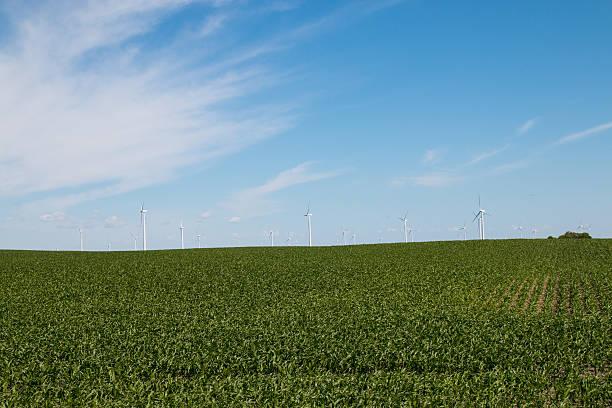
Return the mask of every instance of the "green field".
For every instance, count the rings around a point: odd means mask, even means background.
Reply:
[[[508,240],[375,245],[310,248],[302,247],[246,248],[107,253],[0,251],[0,406],[408,406],[419,405],[558,406],[612,406],[612,240]]]

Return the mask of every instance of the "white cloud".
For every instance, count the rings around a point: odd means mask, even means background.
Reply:
[[[497,166],[498,167],[493,168],[492,173],[497,175],[499,174],[503,174],[519,170],[527,167],[528,163],[526,161],[520,160],[522,161],[518,161],[501,165]]]
[[[560,139],[555,144],[563,144],[579,140],[586,137],[606,130],[612,128],[612,121],[607,123],[603,124],[583,131],[571,134]]]
[[[39,216],[40,220],[44,222],[48,222],[63,221],[66,217],[66,216],[63,212],[58,211],[48,214],[43,214]]]
[[[314,162],[304,162],[291,169],[280,172],[277,176],[262,185],[244,190],[233,194],[230,201],[224,205],[245,217],[253,217],[273,213],[278,211],[275,203],[266,198],[270,194],[300,184],[335,177],[345,172],[347,170],[335,170],[323,172],[311,172],[310,170]]]
[[[532,118],[524,123],[524,124],[517,129],[517,132],[520,136],[528,131],[537,123],[538,119],[539,118]]]
[[[239,216],[234,216],[230,218],[229,217],[228,222],[232,223],[236,223],[241,221],[241,217]]]
[[[200,218],[205,219],[212,217],[212,215],[213,215],[211,211],[206,211],[200,214]]]
[[[113,228],[120,227],[126,225],[126,223],[118,218],[118,217],[114,215],[107,217],[104,221],[104,227],[107,228]]]
[[[474,165],[482,161],[492,157],[508,149],[509,145],[507,145],[503,147],[502,148],[479,154],[467,163],[466,166],[469,166]]]
[[[245,48],[242,59],[233,54],[230,59],[224,53],[209,55],[199,41],[185,37],[151,53],[143,50],[137,36],[151,33],[163,18],[191,2],[183,0],[73,2],[57,0],[48,4],[10,8],[7,16],[15,30],[7,35],[9,41],[0,51],[0,122],[3,126],[0,144],[0,196],[46,191],[48,195],[62,188],[80,188],[80,192],[43,199],[36,207],[65,208],[80,202],[123,193],[173,178],[190,165],[206,166],[211,159],[232,153],[260,140],[289,128],[292,122],[287,106],[264,106],[255,110],[228,109],[220,106],[241,99],[276,83],[276,74],[249,63],[254,56]],[[194,58],[207,58],[206,71],[189,68]],[[192,45],[193,55],[187,55],[177,48]],[[221,6],[225,2],[207,2],[212,6]]]
[[[393,185],[398,186],[402,186],[409,183],[413,185],[419,186],[432,187],[442,187],[457,183],[463,180],[463,177],[455,176],[449,173],[432,173],[419,176],[405,177],[401,177],[395,178],[392,182]]]
[[[432,149],[426,151],[423,157],[422,162],[423,164],[428,165],[434,164],[438,162],[440,159],[441,155],[439,151]]]

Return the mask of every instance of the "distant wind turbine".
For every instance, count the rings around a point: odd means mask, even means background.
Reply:
[[[535,227],[532,230],[533,235],[533,239],[536,239],[536,235],[538,231]]]
[[[199,234],[196,235],[197,247],[200,248],[201,248],[201,235]]]
[[[184,226],[182,220],[179,227],[181,234],[181,249],[184,249]]]
[[[274,231],[272,230],[266,233],[268,234],[266,234],[270,239],[271,246],[274,247]]]
[[[80,239],[80,251],[83,251],[83,231],[84,233],[83,229],[79,228],[78,231],[79,231]]]
[[[134,251],[137,251],[137,238],[135,234],[131,233],[130,234],[133,240],[134,246]]]
[[[518,226],[514,226],[513,229],[518,230],[520,233],[520,238],[523,239],[523,233],[524,227],[520,225]]]
[[[346,233],[350,231],[346,230],[343,226],[342,228],[342,241],[343,245],[346,245]]]
[[[485,215],[491,215],[485,211],[487,210],[482,209],[480,198],[480,195],[479,197],[479,210],[475,215],[475,217],[473,221],[479,220],[479,231],[480,239],[483,240],[485,239],[485,235],[484,218]]]
[[[467,229],[464,221],[464,224],[462,226],[458,226],[454,228],[454,230],[459,231],[463,231],[464,239],[464,241],[467,240]]]
[[[405,242],[406,243],[408,242],[408,238],[407,221],[407,213],[403,216],[405,217],[399,217],[399,221],[400,219],[403,223],[404,234]]]
[[[311,217],[312,215],[310,211],[310,204],[308,204],[308,205],[305,216],[307,217],[308,227],[309,246],[312,246],[311,224]]]
[[[414,243],[414,234],[416,231],[416,230],[409,226],[408,227],[408,233],[410,234],[411,238],[411,242]]]
[[[144,209],[144,204],[142,204],[140,213],[141,213],[142,230],[143,236],[143,251],[147,251],[146,242],[146,214],[148,210]]]

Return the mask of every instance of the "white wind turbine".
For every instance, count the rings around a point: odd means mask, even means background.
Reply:
[[[182,220],[179,227],[181,234],[181,249],[184,249],[184,227],[183,222]]]
[[[271,246],[274,247],[274,231],[272,230],[266,233],[266,234],[270,239]]]
[[[475,215],[475,217],[473,221],[479,220],[479,235],[481,240],[485,240],[484,216],[487,215],[491,215],[485,211],[487,210],[482,209],[481,203],[480,200],[480,195],[479,197],[479,210]]]
[[[197,247],[200,248],[201,248],[201,235],[199,234],[196,235]]]
[[[346,230],[344,227],[340,227],[342,228],[342,244],[345,245],[346,245],[346,233],[350,231]]]
[[[83,251],[83,234],[84,230],[80,228],[78,230],[80,237],[80,251]]]
[[[310,203],[307,208],[305,216],[307,217],[308,227],[309,246],[312,246],[311,226],[311,218],[312,214],[310,212]]]
[[[536,239],[537,232],[540,232],[534,227],[532,230],[533,235],[533,239]]]
[[[137,251],[137,236],[130,232],[130,234],[133,240],[134,246],[134,251]]]
[[[403,216],[405,217],[397,217],[403,222],[403,226],[405,242],[406,243],[408,242],[408,238],[407,219],[407,213]]]
[[[517,226],[514,226],[513,229],[518,230],[520,233],[520,238],[523,239],[523,233],[524,227],[521,225]]]
[[[142,204],[140,213],[141,213],[142,230],[143,238],[143,251],[147,251],[146,242],[146,214],[149,210],[144,209],[144,204]]]
[[[408,227],[408,233],[410,234],[411,238],[411,242],[414,243],[414,234],[416,231],[416,230],[409,226]]]
[[[462,226],[458,226],[452,229],[459,232],[462,231],[463,231],[464,239],[464,241],[467,240],[467,229],[465,223],[464,221],[464,224]]]

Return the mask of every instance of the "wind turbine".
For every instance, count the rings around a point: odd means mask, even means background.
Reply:
[[[201,235],[199,234],[196,235],[196,239],[198,247],[199,248],[201,248]]]
[[[536,239],[536,235],[538,231],[535,227],[532,230],[533,235],[533,239]]]
[[[523,239],[523,231],[524,227],[522,226],[514,226],[513,229],[521,231],[520,232],[520,238]]]
[[[184,249],[184,228],[182,220],[179,227],[181,234],[181,249]]]
[[[310,204],[308,204],[307,210],[305,216],[307,217],[308,227],[309,246],[312,246],[311,226],[311,218],[312,214],[310,212]]]
[[[342,241],[343,245],[346,245],[346,233],[350,231],[346,230],[344,227],[340,227],[342,228]]]
[[[416,230],[409,226],[408,229],[408,231],[411,237],[411,242],[414,243],[414,233]]]
[[[267,234],[270,238],[271,246],[274,247],[274,231],[272,230],[267,233]]]
[[[403,216],[405,217],[399,217],[399,221],[400,219],[403,223],[404,232],[405,242],[406,243],[408,242],[408,238],[407,221],[407,213]]]
[[[460,226],[453,228],[457,231],[463,231],[464,239],[464,241],[467,240],[467,229],[465,223],[465,221],[463,225],[464,226]]]
[[[84,233],[83,229],[79,228],[78,230],[80,237],[80,251],[83,251],[83,231]]]
[[[143,236],[143,251],[147,251],[146,244],[146,214],[148,210],[144,209],[144,204],[142,204],[140,213],[141,213],[142,230]]]
[[[137,251],[137,238],[135,234],[134,236],[134,234],[130,232],[130,234],[132,237],[134,244],[134,251]]]
[[[490,215],[483,209],[482,208],[480,200],[480,195],[479,198],[479,210],[475,215],[475,217],[473,221],[479,220],[479,231],[480,239],[483,240],[485,239],[484,217],[484,215]]]

